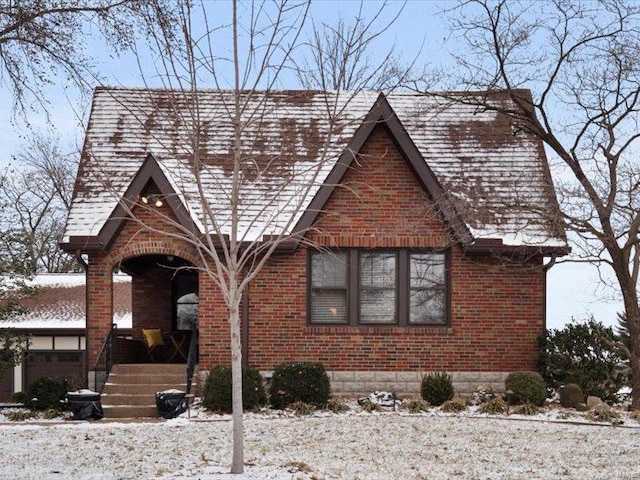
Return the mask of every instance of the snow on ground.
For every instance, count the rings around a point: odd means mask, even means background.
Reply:
[[[195,417],[148,423],[72,422],[28,423],[0,422],[0,479],[136,479],[177,480],[186,479],[217,480],[424,479],[614,479],[640,479],[640,424],[630,419],[621,427],[602,425],[551,422],[548,414],[532,418],[490,417],[469,413],[454,415],[433,411],[415,415],[391,412],[333,414],[319,413],[312,416],[297,416],[285,414],[245,414],[245,475],[233,476],[228,473],[232,446],[230,416],[207,415],[197,411]]]

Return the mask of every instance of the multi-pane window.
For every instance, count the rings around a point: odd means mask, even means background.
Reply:
[[[345,253],[315,252],[311,258],[311,268],[312,272],[311,281],[311,318],[318,323],[345,323],[347,319],[347,257]]]
[[[445,277],[445,262],[444,255],[430,253],[428,254],[410,254],[409,258],[410,268],[410,289],[409,322],[413,324],[445,324],[445,304],[446,300]]]
[[[359,255],[360,261],[359,267],[360,289],[359,293],[360,323],[396,323],[396,255],[392,253],[384,253],[364,252]]]
[[[309,290],[309,319],[311,323],[356,325],[360,324],[421,325],[442,325],[447,323],[447,285],[448,279],[445,252],[415,251],[406,249],[388,250],[367,250],[351,249],[338,252],[312,252],[310,257]]]

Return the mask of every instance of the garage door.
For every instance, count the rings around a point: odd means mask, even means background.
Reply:
[[[0,374],[0,402],[12,402],[13,386],[13,367]]]
[[[85,373],[85,352],[79,351],[71,352],[49,351],[30,352],[26,359],[26,389],[36,380],[42,377],[55,377],[66,378],[71,384],[72,388],[79,388],[84,385]]]

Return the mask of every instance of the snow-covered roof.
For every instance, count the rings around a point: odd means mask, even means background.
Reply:
[[[184,92],[147,89],[98,88],[95,92],[83,153],[65,234],[65,243],[73,237],[90,237],[98,235],[149,155],[155,159],[178,199],[200,231],[206,230],[196,173],[200,178],[203,191],[223,232],[228,233],[230,222],[234,94],[228,91],[204,90],[197,93],[197,103]],[[558,210],[541,141],[513,127],[508,118],[493,111],[432,96],[406,93],[386,94],[386,99],[425,163],[431,170],[475,242],[479,240],[501,240],[504,245],[519,246],[566,247],[565,235],[549,220]],[[379,93],[340,94],[312,91],[282,91],[247,95],[242,98],[241,126],[244,166],[240,190],[239,239],[253,240],[282,232],[291,233],[369,113],[376,107]],[[510,102],[505,94],[495,93],[488,97],[497,103]]]
[[[21,303],[28,312],[0,322],[0,328],[39,329],[84,329],[86,325],[86,309],[85,274],[40,274],[27,284],[38,287],[36,295],[25,299]],[[114,322],[121,328],[132,328],[131,300],[131,284],[130,277],[126,275],[115,275],[113,293]]]

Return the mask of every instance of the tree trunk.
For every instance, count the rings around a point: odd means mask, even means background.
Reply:
[[[239,474],[243,473],[244,467],[243,426],[242,378],[242,355],[240,317],[240,303],[234,299],[233,303],[230,308],[231,351],[232,355],[232,407],[233,429],[233,449],[231,474]]]

